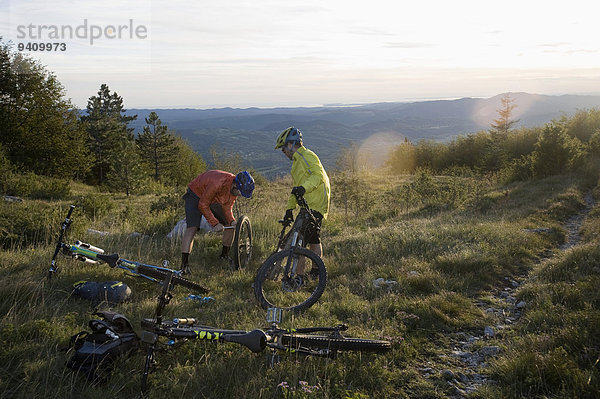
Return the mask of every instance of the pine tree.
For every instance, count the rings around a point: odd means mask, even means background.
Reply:
[[[483,169],[492,172],[496,172],[502,168],[508,161],[508,155],[505,147],[505,143],[511,128],[519,121],[511,119],[512,113],[517,106],[508,92],[501,98],[502,107],[497,110],[498,114],[498,118],[491,124],[490,137],[486,145],[484,154],[481,160]]]
[[[169,132],[166,125],[163,125],[156,112],[151,112],[145,120],[147,124],[143,129],[143,133],[139,135],[136,140],[139,150],[141,158],[153,171],[153,177],[155,181],[160,181],[164,180],[166,172],[175,162],[176,150],[174,135]]]
[[[510,93],[506,93],[501,99],[502,104],[501,108],[497,110],[498,114],[498,119],[495,119],[491,125],[493,133],[500,133],[507,134],[514,124],[518,122],[518,120],[512,120],[511,118],[513,110],[518,106],[512,102],[515,100],[511,98]]]
[[[87,115],[80,117],[85,125],[90,138],[89,148],[95,158],[90,177],[91,183],[100,184],[106,182],[106,175],[110,169],[110,164],[112,159],[119,156],[119,153],[122,149],[122,139],[133,140],[133,129],[128,127],[128,123],[137,118],[137,115],[133,116],[127,116],[123,114],[127,111],[123,108],[123,99],[115,92],[111,94],[108,85],[102,84],[96,96],[89,97],[87,108]]]
[[[108,185],[113,189],[125,192],[127,196],[142,185],[144,178],[144,172],[140,160],[135,141],[127,137],[121,137],[118,147],[118,151],[110,157],[109,169],[106,177]]]
[[[549,123],[544,129],[535,146],[534,150],[530,155],[532,171],[534,176],[539,177],[544,177],[568,172],[581,150],[582,144],[577,138],[571,137],[565,129],[555,123]]]

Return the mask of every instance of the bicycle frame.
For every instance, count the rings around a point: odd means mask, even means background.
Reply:
[[[297,201],[304,212],[300,211],[297,217],[289,232],[285,235],[285,230],[289,225],[283,220],[278,221],[283,225],[280,235],[276,251],[280,251],[284,249],[300,247],[304,248],[305,244],[304,239],[301,233],[306,223],[317,220],[311,212],[304,198],[300,196],[297,196]],[[294,278],[298,264],[298,258],[288,258],[283,272],[285,279],[290,280]]]
[[[153,282],[162,284],[162,279],[154,278],[142,273],[138,270],[140,266],[150,268],[164,273],[171,272],[177,276],[181,276],[182,272],[168,268],[169,262],[166,260],[163,261],[163,265],[162,267],[154,265],[146,264],[139,262],[120,258],[118,254],[105,255],[101,254],[96,254],[97,259],[106,263],[111,267],[117,267],[134,276],[141,277]]]
[[[149,276],[139,271],[140,266],[147,268],[153,269],[159,272],[164,273],[171,271],[177,276],[181,276],[181,271],[176,271],[168,268],[169,262],[165,260],[162,267],[146,264],[139,262],[126,259],[120,258],[118,254],[105,255],[103,249],[90,244],[78,241],[73,244],[65,243],[64,240],[67,231],[72,222],[71,217],[75,206],[71,205],[65,219],[61,225],[61,229],[59,237],[52,259],[48,275],[49,280],[54,273],[58,272],[58,268],[56,262],[58,254],[62,251],[68,254],[74,259],[88,263],[97,264],[106,263],[111,267],[117,267],[134,276],[143,278],[156,283],[162,283],[162,278],[157,278]]]
[[[268,348],[272,351],[271,364],[277,359],[276,351],[282,351],[307,355],[330,357],[335,356],[338,350],[354,350],[385,351],[390,349],[390,343],[386,341],[379,341],[355,339],[348,339],[342,336],[341,332],[347,330],[349,326],[342,324],[332,327],[314,327],[290,329],[283,329],[278,326],[282,318],[283,310],[278,308],[271,308],[267,310],[267,322],[271,324],[264,329],[244,330],[231,330],[199,325],[195,325],[196,319],[191,318],[177,319],[167,322],[163,321],[163,310],[173,297],[171,292],[174,287],[173,273],[168,272],[163,282],[161,294],[158,298],[154,319],[143,319],[141,340],[147,346],[145,365],[141,383],[142,395],[146,394],[148,387],[147,382],[148,376],[155,363],[155,353],[160,337],[168,338],[168,346],[175,345],[176,341],[198,340],[235,343],[244,346],[255,353],[260,353]],[[330,339],[348,343],[352,342],[361,341],[363,345],[376,343],[373,347],[366,349],[351,348],[347,345],[335,345],[335,342],[322,342],[318,345],[313,342],[314,348],[300,346],[302,342],[306,341],[309,333],[324,332],[330,333]],[[319,340],[325,337],[313,336],[312,338]],[[298,336],[297,340],[293,339]]]

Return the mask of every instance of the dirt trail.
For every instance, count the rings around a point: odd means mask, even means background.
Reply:
[[[517,303],[516,292],[529,276],[525,274],[514,278],[505,277],[505,287],[496,289],[484,300],[474,302],[479,307],[496,321],[494,325],[486,326],[479,336],[464,332],[455,333],[451,337],[453,347],[450,353],[442,356],[444,361],[449,365],[448,369],[437,371],[426,367],[420,371],[426,376],[437,377],[442,376],[451,386],[452,398],[464,398],[489,381],[485,373],[488,359],[500,353],[501,347],[492,344],[486,345],[487,340],[502,335],[503,330],[509,329],[511,325],[517,322],[527,304],[522,301]],[[580,230],[585,217],[593,208],[595,204],[592,193],[588,192],[585,196],[585,208],[568,220],[563,227],[567,233],[566,242],[557,248],[562,251],[567,250],[579,244],[581,240]],[[549,250],[541,256],[540,262],[546,261],[553,256],[553,251]]]
[[[566,250],[578,244],[579,244],[581,238],[579,232],[585,217],[592,209],[594,206],[594,201],[593,196],[591,191],[585,195],[584,199],[586,204],[584,209],[580,212],[569,219],[564,226],[567,231],[567,238],[566,242],[559,246],[559,250]]]

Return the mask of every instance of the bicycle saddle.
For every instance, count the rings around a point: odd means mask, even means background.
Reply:
[[[116,267],[119,259],[119,254],[115,253],[115,254],[106,255],[102,254],[98,254],[96,257],[101,260],[105,262],[111,267]]]

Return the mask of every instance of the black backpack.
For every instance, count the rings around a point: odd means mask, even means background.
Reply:
[[[96,306],[105,300],[108,304],[115,304],[123,302],[131,296],[131,289],[124,283],[120,281],[97,282],[89,281],[80,281],[73,284],[73,293],[78,296],[91,301]]]
[[[138,347],[139,339],[127,318],[120,314],[108,311],[92,313],[102,319],[89,320],[89,326],[92,332],[82,331],[71,337],[70,343],[75,352],[65,365],[74,371],[84,373],[88,379],[94,383],[105,383],[112,370],[113,362],[119,357],[130,353]]]

